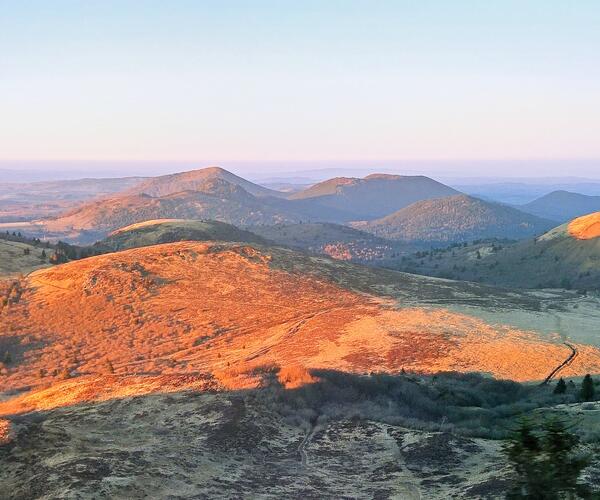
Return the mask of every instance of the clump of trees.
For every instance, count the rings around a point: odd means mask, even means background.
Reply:
[[[596,395],[595,390],[595,383],[593,379],[590,374],[586,374],[582,381],[578,396],[580,400],[585,402],[594,400]],[[560,395],[567,393],[569,387],[571,387],[571,393],[575,387],[572,380],[570,381],[568,386],[567,384],[561,376],[553,391],[553,394]]]

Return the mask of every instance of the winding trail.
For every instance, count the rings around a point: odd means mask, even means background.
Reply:
[[[308,457],[306,451],[306,447],[312,438],[315,432],[316,428],[316,418],[313,422],[311,419],[311,427],[310,431],[306,434],[304,438],[298,447],[298,452],[300,456],[300,460],[301,466],[306,467],[308,463]]]
[[[546,385],[553,380],[561,370],[568,366],[570,366],[577,356],[578,355],[578,351],[574,346],[567,342],[563,344],[570,348],[571,352],[567,358],[560,364],[556,367],[552,371],[545,379],[541,385]]]

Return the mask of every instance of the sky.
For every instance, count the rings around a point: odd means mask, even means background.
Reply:
[[[51,160],[68,163],[122,161],[225,163],[329,162],[468,161],[546,160],[565,168],[563,160],[577,160],[567,175],[587,175],[600,164],[600,87],[600,3],[596,0],[571,2],[550,0],[490,1],[205,1],[0,1],[0,162],[4,165],[28,165]],[[519,161],[502,173],[507,175],[523,173]]]

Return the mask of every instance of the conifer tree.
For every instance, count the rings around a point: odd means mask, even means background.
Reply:
[[[582,382],[580,396],[583,401],[589,401],[593,399],[595,391],[594,387],[594,383],[592,378],[590,374],[586,374]]]
[[[557,383],[554,389],[553,393],[556,394],[563,394],[567,391],[567,386],[563,378],[561,377]]]

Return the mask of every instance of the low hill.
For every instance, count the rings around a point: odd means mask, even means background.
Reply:
[[[535,297],[468,284],[445,282],[309,256],[289,250],[232,243],[179,242],[133,249],[96,256],[37,271],[19,282],[19,301],[7,304],[0,333],[0,347],[12,361],[0,382],[0,391],[47,387],[66,377],[81,377],[82,383],[108,370],[122,377],[146,374],[214,374],[235,370],[229,383],[241,388],[252,383],[252,370],[272,364],[334,369],[358,373],[377,371],[396,373],[403,369],[428,373],[448,370],[488,372],[504,379],[541,380],[568,355],[569,349],[537,333],[481,319],[474,308],[467,314],[451,310],[452,301],[502,305],[503,311],[533,309],[538,322],[548,313],[553,321],[555,312],[547,313]],[[575,375],[600,371],[600,351],[581,346],[578,360],[564,373]],[[95,394],[92,386],[87,393],[73,392],[52,400],[18,399],[16,405],[57,406]],[[126,391],[127,378],[109,390]],[[2,402],[3,411],[18,411],[10,402]],[[153,385],[131,391],[154,391]]]
[[[535,215],[541,217],[559,222],[565,222],[580,216],[595,212],[600,211],[600,196],[592,196],[565,191],[554,191],[518,208],[524,211]]]
[[[284,197],[285,193],[269,189],[253,183],[219,167],[209,167],[200,169],[151,178],[142,183],[135,186],[128,191],[128,194],[145,194],[154,197],[163,197],[185,191],[213,192],[215,182],[222,181],[243,188],[243,190],[257,197],[273,196],[276,197]]]
[[[335,210],[346,214],[343,221],[338,215],[336,221],[343,222],[351,220],[364,219],[368,220],[387,215],[420,200],[447,196],[459,193],[453,189],[425,176],[406,176],[382,174],[373,174],[363,178],[347,178],[343,177],[331,179],[317,184],[305,190],[289,195],[290,200],[309,202],[314,206],[320,207],[325,219],[328,210]]]
[[[372,221],[353,223],[354,227],[367,231],[384,238],[413,242],[430,242],[434,244],[468,241],[476,239],[495,237],[520,239],[542,233],[552,227],[552,223],[510,207],[477,199],[466,195],[456,195],[437,199],[420,201],[383,218]]]
[[[399,255],[414,252],[419,248],[415,245],[410,245],[387,240],[347,226],[331,223],[303,223],[299,224],[284,224],[257,226],[251,227],[251,231],[279,245],[300,249],[315,253],[322,253],[336,259],[365,263],[374,262]]]
[[[596,290],[600,288],[600,213],[595,213],[575,219],[552,230],[538,238],[510,244],[503,242],[481,242],[466,246],[455,246],[428,252],[421,252],[412,256],[386,263],[391,267],[406,271],[441,277],[482,282],[499,285],[526,288],[575,288],[581,290]]]
[[[114,251],[180,241],[222,241],[256,243],[266,243],[264,239],[254,233],[240,229],[232,225],[216,221],[206,220],[164,219],[157,219],[134,224],[114,231],[106,238],[94,245],[94,248]]]
[[[88,243],[97,239],[116,229],[132,224],[149,220],[169,218],[186,219],[210,219],[237,225],[272,224],[282,222],[295,222],[300,219],[293,214],[272,206],[255,197],[237,185],[221,179],[211,179],[203,183],[203,191],[184,191],[159,197],[154,197],[147,194],[131,194],[89,203],[58,218],[42,221],[43,230],[55,233],[64,232],[63,239]],[[82,234],[85,230],[91,233],[86,239],[82,239]]]

